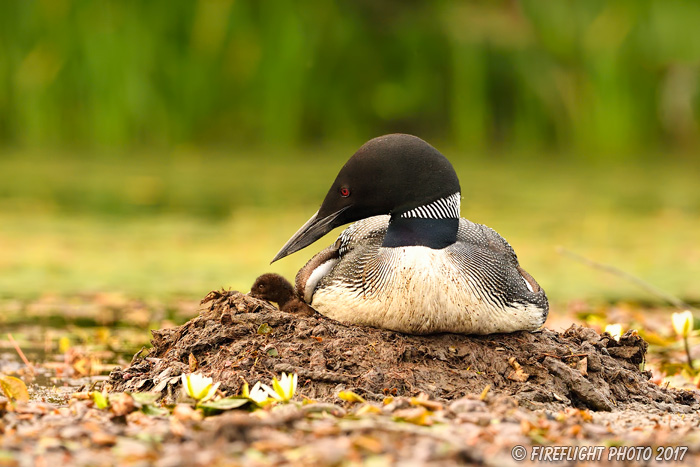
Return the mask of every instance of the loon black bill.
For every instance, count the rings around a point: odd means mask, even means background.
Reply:
[[[347,206],[325,217],[319,217],[319,212],[315,213],[287,242],[272,260],[271,264],[278,260],[304,248],[318,240],[333,229],[341,224],[334,223],[338,218],[349,206]]]

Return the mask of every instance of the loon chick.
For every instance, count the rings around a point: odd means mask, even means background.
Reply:
[[[314,314],[314,310],[312,309],[298,297],[293,286],[283,277],[274,273],[267,273],[258,277],[255,281],[251,289],[251,296],[273,302],[277,303],[280,309],[285,312],[302,314],[306,316],[310,316]]]
[[[511,246],[494,230],[460,217],[460,184],[452,165],[440,152],[418,137],[402,134],[392,134],[370,140],[354,154],[340,171],[319,209],[280,250],[273,262],[310,245],[336,227],[355,222],[342,232],[335,243],[312,258],[298,273],[296,279],[297,293],[320,314],[347,324],[360,324],[414,334],[449,332],[469,334],[486,334],[524,330],[533,331],[544,325],[548,312],[548,303],[545,293],[535,280],[521,267]]]

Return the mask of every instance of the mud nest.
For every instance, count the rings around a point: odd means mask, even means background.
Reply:
[[[490,392],[512,396],[523,406],[530,409],[572,407],[604,411],[616,410],[639,404],[662,411],[688,412],[698,407],[698,396],[692,392],[661,388],[649,381],[651,373],[642,369],[648,344],[634,332],[629,332],[617,340],[588,328],[574,325],[561,334],[548,329],[533,333],[525,332],[479,336],[448,334],[417,336],[359,326],[347,326],[318,315],[308,316],[283,312],[267,302],[237,292],[215,291],[205,297],[201,314],[179,327],[153,331],[152,350],[137,353],[128,368],[113,370],[109,381],[112,391],[161,391],[167,399],[177,399],[180,389],[180,374],[196,369],[222,383],[220,388],[228,394],[238,394],[244,382],[268,381],[282,372],[296,372],[299,376],[299,394],[320,401],[336,401],[339,390],[351,390],[370,400],[380,400],[389,395],[413,396],[422,392],[437,400],[452,400],[490,388]]]

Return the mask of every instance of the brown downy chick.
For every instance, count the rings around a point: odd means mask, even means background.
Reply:
[[[315,312],[311,307],[304,302],[297,296],[293,287],[290,282],[278,274],[272,273],[267,273],[258,277],[255,281],[251,289],[251,296],[273,302],[277,303],[280,309],[285,312],[294,313],[299,313],[305,316],[312,316]]]

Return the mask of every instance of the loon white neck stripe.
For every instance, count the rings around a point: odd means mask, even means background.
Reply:
[[[460,200],[461,194],[458,192],[451,195],[437,200],[426,205],[417,207],[401,214],[400,218],[423,218],[436,219],[459,218],[460,214]]]
[[[429,205],[427,205],[426,208],[430,213],[432,216],[433,217],[440,217],[442,213],[441,212],[438,208],[437,210],[436,207]]]

